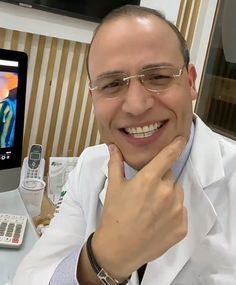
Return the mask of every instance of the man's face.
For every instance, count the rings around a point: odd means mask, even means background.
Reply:
[[[100,133],[103,140],[106,144],[114,143],[121,151],[126,162],[131,166],[139,170],[157,155],[157,154],[177,136],[182,135],[188,140],[190,134],[190,130],[192,119],[192,100],[196,98],[195,81],[196,75],[194,67],[190,66],[188,72],[185,67],[183,73],[180,77],[175,78],[168,88],[159,94],[145,89],[136,77],[131,80],[129,86],[118,96],[113,98],[109,98],[105,96],[101,96],[94,90],[92,94],[95,115]],[[89,70],[92,81],[96,79],[103,74],[118,72],[125,72],[128,76],[137,74],[146,67],[152,65],[165,65],[180,68],[184,65],[183,57],[180,51],[180,45],[176,35],[166,23],[159,19],[153,16],[146,18],[135,17],[124,17],[106,23],[98,32],[91,47],[89,61]]]

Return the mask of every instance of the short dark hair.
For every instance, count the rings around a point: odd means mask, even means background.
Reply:
[[[173,23],[166,19],[164,15],[159,11],[151,8],[135,5],[125,5],[120,7],[113,10],[104,17],[101,22],[97,27],[94,32],[91,43],[88,50],[86,61],[87,67],[87,71],[90,78],[89,72],[89,68],[88,68],[90,49],[93,42],[98,32],[103,25],[104,24],[110,21],[126,16],[133,16],[148,17],[152,15],[157,17],[162,20],[173,30],[177,37],[179,41],[180,45],[180,50],[183,57],[186,68],[188,68],[188,66],[190,59],[189,51],[186,40],[178,29]]]

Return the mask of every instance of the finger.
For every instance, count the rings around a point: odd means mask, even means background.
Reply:
[[[107,147],[109,148],[110,158],[108,165],[108,170],[109,184],[112,188],[113,185],[116,186],[120,184],[120,182],[124,180],[124,170],[123,157],[120,151],[116,146],[115,144],[111,144]]]
[[[148,174],[149,177],[153,175],[153,177],[159,179],[163,177],[166,173],[173,165],[180,155],[184,149],[186,145],[186,141],[184,137],[182,136],[178,136],[168,145],[163,149],[153,158],[151,162],[144,167],[141,171],[142,172]]]

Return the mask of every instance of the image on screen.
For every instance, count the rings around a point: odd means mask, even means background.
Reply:
[[[8,191],[17,188],[20,182],[20,178],[22,161],[22,152],[24,128],[24,121],[25,101],[26,93],[27,73],[28,57],[26,52],[0,48],[0,192]]]
[[[0,71],[0,147],[3,148],[14,147],[15,128],[16,114],[17,94],[18,78],[18,74],[14,72]]]
[[[0,147],[1,151],[0,158],[1,160],[10,159],[11,155],[11,150],[14,146],[16,131],[17,102],[18,78],[18,61],[2,60],[0,58]]]

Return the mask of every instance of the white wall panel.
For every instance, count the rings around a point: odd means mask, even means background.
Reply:
[[[177,18],[179,10],[181,0],[164,0],[166,1],[160,0],[141,0],[140,3],[141,7],[142,6],[153,8],[158,10],[162,12],[166,17],[166,18],[174,23],[176,23]]]

